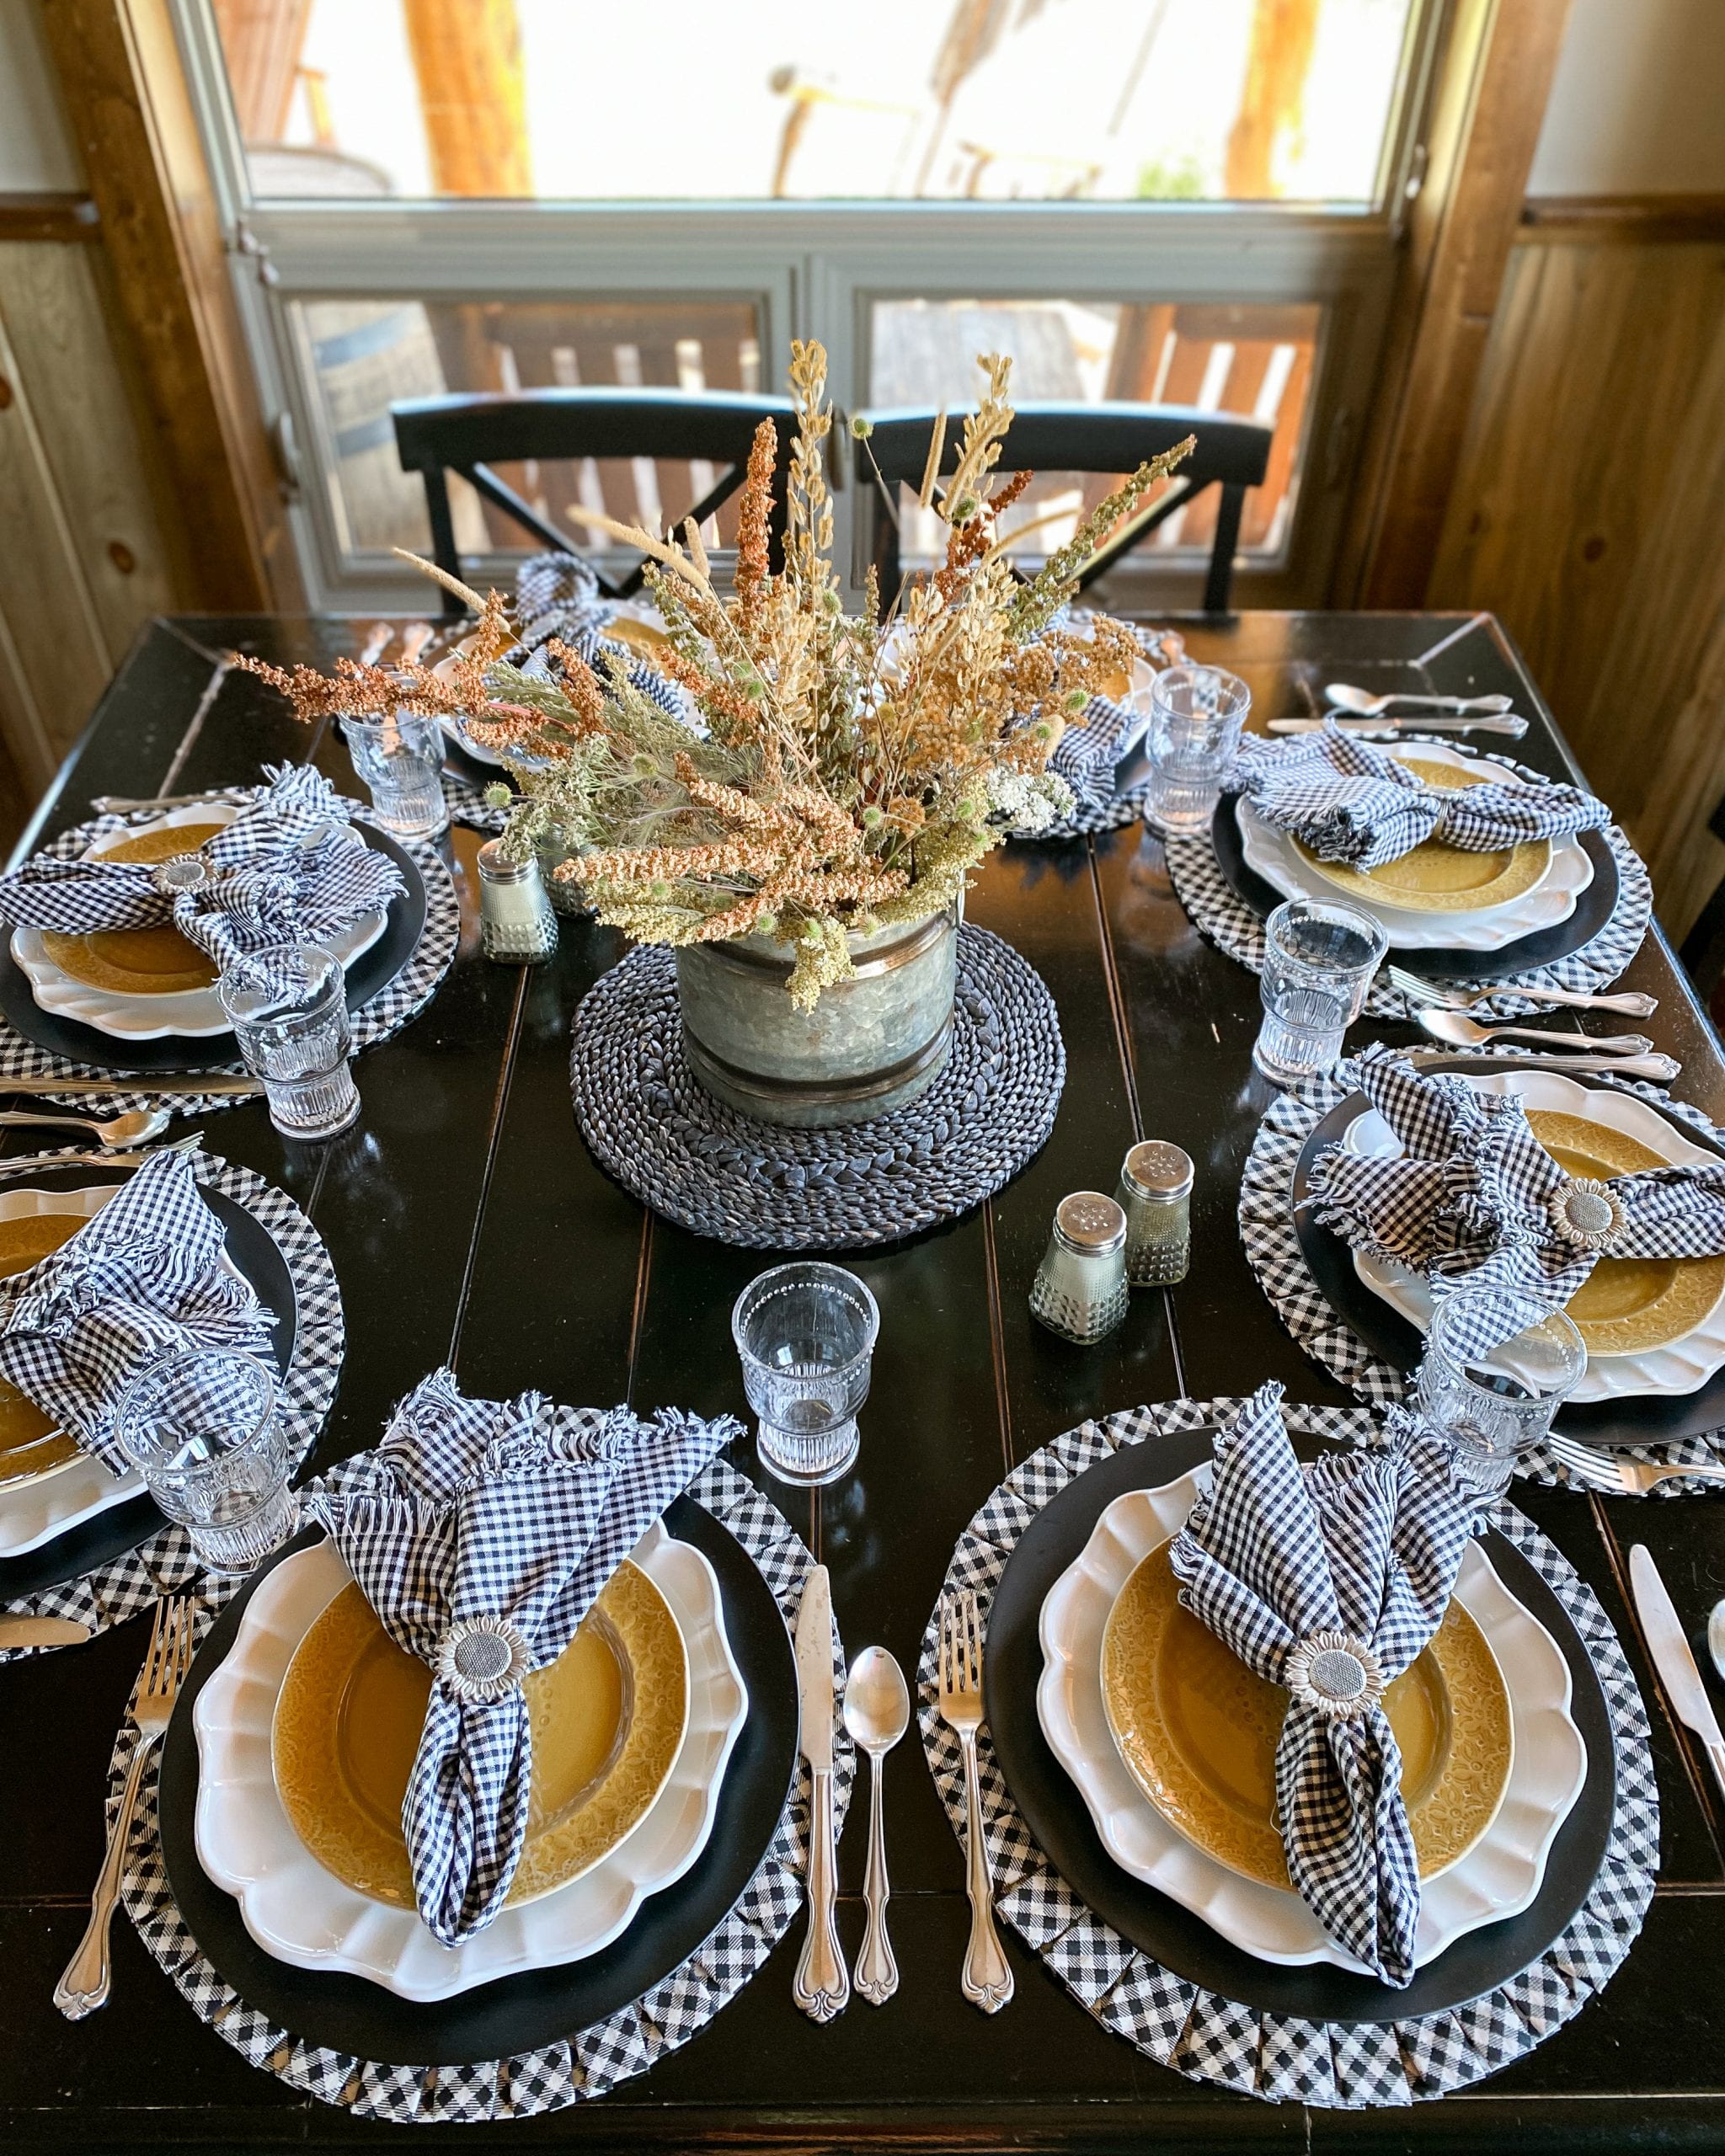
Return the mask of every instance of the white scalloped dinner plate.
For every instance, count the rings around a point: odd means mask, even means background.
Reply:
[[[1109,1610],[1138,1562],[1180,1529],[1212,1472],[1209,1462],[1157,1490],[1129,1492],[1106,1508],[1082,1552],[1049,1592],[1039,1622],[1044,1663],[1036,1693],[1039,1723],[1052,1750],[1080,1791],[1108,1853],[1127,1872],[1165,1892],[1239,1948],[1265,1961],[1295,1967],[1319,1963],[1358,1971],[1361,1966],[1332,1941],[1297,1894],[1249,1880],[1198,1849],[1153,1806],[1128,1771],[1112,1738],[1101,1687],[1102,1640]],[[1487,1832],[1454,1865],[1424,1881],[1415,1960],[1423,1967],[1465,1933],[1524,1911],[1539,1893],[1552,1843],[1585,1782],[1586,1747],[1572,1714],[1569,1667],[1549,1633],[1501,1582],[1477,1542],[1471,1542],[1457,1578],[1456,1598],[1483,1632],[1505,1679],[1511,1705],[1513,1756],[1505,1796]]]
[[[1577,1116],[1621,1131],[1673,1164],[1717,1165],[1718,1155],[1692,1143],[1675,1125],[1643,1101],[1608,1088],[1591,1087],[1553,1072],[1505,1070],[1485,1074],[1460,1074],[1474,1090],[1496,1094],[1517,1093],[1529,1107]],[[1571,1398],[1575,1405],[1650,1394],[1685,1395],[1701,1389],[1725,1364],[1725,1293],[1709,1312],[1679,1340],[1632,1355],[1589,1357],[1586,1370]],[[1357,1277],[1423,1333],[1430,1323],[1434,1299],[1424,1279],[1409,1268],[1356,1251],[1352,1254]],[[1395,1158],[1403,1149],[1382,1117],[1370,1110],[1349,1124],[1340,1142],[1348,1151],[1370,1156]]]
[[[1350,889],[1348,901],[1361,906],[1381,921],[1394,947],[1493,951],[1570,918],[1580,894],[1593,881],[1594,863],[1577,836],[1569,834],[1553,841],[1547,869],[1531,889],[1496,907],[1437,914],[1412,911],[1365,900]],[[1338,888],[1302,860],[1289,838],[1264,822],[1242,795],[1236,797],[1236,812],[1246,864],[1285,897],[1335,902]],[[1476,769],[1482,760],[1442,745],[1423,741],[1405,744],[1423,760]],[[1523,784],[1518,774],[1504,767],[1500,775],[1504,784]]]
[[[309,1853],[292,1828],[273,1780],[271,1733],[276,1700],[293,1653],[317,1617],[352,1575],[327,1540],[283,1560],[253,1593],[230,1652],[200,1692],[194,1711],[200,1765],[195,1842],[207,1875],[239,1901],[247,1930],[267,1952],[299,1968],[354,1973],[409,2000],[434,2002],[521,1971],[563,1965],[597,1952],[625,1931],[643,1900],[684,1876],[709,1839],[723,1776],[747,1713],[747,1695],[726,1635],[718,1580],[704,1556],[654,1523],[630,1555],[666,1598],[690,1657],[686,1732],[668,1783],[634,1830],[588,1873],[541,1898],[504,1908],[488,1929],[455,1949],[442,1945],[414,1913],[370,1898],[339,1881]]]
[[[35,1001],[45,1010],[75,1020],[112,1038],[143,1040],[168,1038],[208,1038],[232,1031],[214,987],[164,995],[131,995],[98,988],[72,978],[49,957],[40,931],[21,927],[13,932],[10,953],[29,982]],[[242,803],[219,802],[190,805],[104,836],[84,852],[86,859],[121,838],[192,825],[230,824],[241,814]],[[379,939],[387,922],[385,911],[365,915],[328,947],[345,969]]]

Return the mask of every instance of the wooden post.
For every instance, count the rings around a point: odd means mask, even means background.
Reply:
[[[1274,153],[1280,139],[1298,131],[1316,36],[1318,0],[1257,0],[1250,41],[1247,75],[1240,108],[1230,133],[1225,163],[1225,193],[1231,200],[1273,200],[1278,191],[1273,181]]]
[[[286,131],[304,38],[311,11],[311,0],[211,0],[241,135],[248,144],[280,142]]]
[[[433,189],[441,195],[465,197],[525,197],[533,194],[526,119],[525,75],[515,0],[403,0],[403,15],[419,91],[430,155]]]

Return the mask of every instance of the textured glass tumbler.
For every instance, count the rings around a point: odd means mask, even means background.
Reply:
[[[249,1571],[296,1530],[299,1502],[288,1486],[290,1468],[286,1439],[276,1411],[277,1380],[265,1364],[248,1354],[218,1350],[192,1350],[167,1354],[146,1365],[122,1395],[116,1413],[117,1439],[166,1517],[186,1527],[198,1558],[213,1572],[238,1573]]]
[[[389,718],[346,717],[339,723],[355,767],[371,794],[375,822],[398,838],[429,838],[443,832],[450,820],[441,779],[444,737],[437,720],[428,717],[401,715]]]
[[[328,953],[312,946],[280,946],[238,959],[222,974],[218,992],[248,1069],[264,1081],[272,1123],[285,1135],[302,1139],[324,1139],[346,1129],[358,1118],[360,1103],[349,1065],[351,1038],[343,969]]]
[[[1502,1494],[1510,1482],[1519,1455],[1547,1435],[1556,1412],[1580,1381],[1587,1365],[1586,1349],[1574,1322],[1547,1300],[1521,1291],[1482,1287],[1455,1290],[1436,1304],[1418,1376],[1418,1398],[1425,1417],[1449,1449],[1458,1482],[1488,1499]]]
[[[1295,1083],[1332,1069],[1340,1055],[1346,1029],[1359,1016],[1371,981],[1389,947],[1386,933],[1372,915],[1341,902],[1292,899],[1278,905],[1265,924],[1266,950],[1260,981],[1264,1017],[1252,1056],[1263,1074],[1278,1083]]]
[[[1150,691],[1151,714],[1144,743],[1151,772],[1144,812],[1146,822],[1163,833],[1188,833],[1208,828],[1223,781],[1232,766],[1252,702],[1248,686],[1235,675],[1211,667],[1182,664],[1158,672]]]
[[[758,1417],[757,1449],[763,1464],[781,1480],[812,1486],[830,1482],[851,1467],[859,1446],[856,1417],[868,1393],[872,1357],[879,1323],[878,1306],[867,1287],[847,1270],[816,1262],[798,1262],[772,1268],[753,1281],[734,1305],[731,1327],[742,1364],[746,1397]]]

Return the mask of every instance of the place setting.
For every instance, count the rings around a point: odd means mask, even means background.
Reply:
[[[816,2020],[845,2003],[822,1986],[817,1949],[830,1932],[831,1855],[855,1768],[850,1721],[873,1742],[874,1721],[839,1710],[845,1670],[824,1569],[761,1493],[718,1454],[740,1432],[731,1419],[564,1407],[533,1391],[509,1401],[471,1399],[446,1369],[425,1378],[393,1412],[379,1444],[304,1485],[286,1530],[213,1616],[195,1608],[160,1704],[162,1654],[146,1662],[134,1721],[115,1744],[111,1785],[140,1806],[120,1892],[142,1939],[195,2011],[254,2065],[355,2115],[414,2124],[524,2116],[591,2098],[685,2042],[757,1973],[809,1890],[813,1901],[798,2001]],[[88,1939],[56,1998],[74,2019],[103,2003],[96,1951]],[[159,1777],[132,1774],[134,1760],[159,1741]]]
[[[206,1115],[265,1091],[275,1053],[257,1021],[294,1009],[308,1031],[330,1036],[333,1062],[392,1037],[426,1005],[455,955],[460,912],[449,870],[380,776],[370,817],[308,766],[265,767],[262,783],[103,813],[0,877],[0,917],[11,932],[0,959],[0,1085],[81,1112]],[[327,1105],[277,1100],[291,1134],[326,1135]]]
[[[1175,2072],[1270,2100],[1348,2108],[1407,2105],[1469,2085],[1546,2039],[1605,1983],[1631,1949],[1651,1897],[1658,1855],[1658,1799],[1645,1712],[1620,1644],[1596,1598],[1552,1543],[1502,1497],[1509,1468],[1435,1390],[1417,1412],[1292,1407],[1270,1384],[1247,1399],[1168,1401],[1087,1422],[1023,1461],[979,1510],[957,1546],[923,1646],[918,1716],[931,1771],[974,1870],[980,1926],[997,1913],[1096,2020]],[[977,1697],[954,1716],[953,1613]]]

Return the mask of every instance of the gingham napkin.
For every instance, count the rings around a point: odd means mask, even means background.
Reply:
[[[1393,1987],[1412,1982],[1421,1897],[1417,1858],[1400,1788],[1402,1758],[1381,1698],[1386,1685],[1416,1659],[1441,1622],[1473,1524],[1474,1499],[1453,1486],[1445,1456],[1414,1417],[1393,1409],[1381,1448],[1328,1453],[1302,1470],[1282,1422],[1279,1383],[1262,1386],[1215,1439],[1213,1480],[1170,1550],[1182,1603],[1252,1669],[1290,1694],[1274,1762],[1278,1812],[1291,1882],[1332,1939]]]
[[[1048,762],[1048,768],[1068,784],[1080,804],[1100,810],[1108,807],[1116,796],[1116,769],[1135,738],[1145,728],[1145,717],[1130,705],[1092,694],[1076,718],[1065,727]]]
[[[531,1734],[523,1680],[560,1656],[598,1594],[646,1529],[740,1427],[729,1417],[707,1422],[667,1410],[649,1424],[619,1406],[598,1426],[532,1391],[506,1402],[465,1399],[446,1369],[428,1376],[399,1406],[360,1481],[310,1495],[306,1510],[324,1524],[388,1635],[434,1671],[424,1726],[402,1817],[421,1918],[439,1940],[451,1946],[485,1929],[502,1906],[526,1843],[531,1777]]]
[[[605,632],[618,604],[601,595],[595,570],[578,556],[553,552],[527,558],[516,574],[516,612],[521,643],[509,657],[530,675],[550,674],[552,666],[542,648],[554,638],[570,648],[601,678],[621,668],[631,686],[673,718],[687,723],[695,714],[688,696],[621,640],[606,639]]]
[[[115,1409],[128,1383],[147,1362],[164,1354],[195,1348],[235,1350],[269,1357],[271,1319],[245,1279],[221,1264],[225,1230],[200,1193],[191,1160],[179,1153],[153,1155],[72,1239],[25,1271],[0,1282],[0,1373],[116,1475],[130,1465],[115,1438]]]
[[[1327,718],[1321,732],[1279,741],[1249,737],[1243,743],[1227,787],[1243,792],[1263,821],[1302,842],[1322,858],[1367,869],[1396,860],[1430,838],[1463,850],[1488,851],[1607,825],[1610,814],[1604,802],[1571,786],[1490,783],[1448,789],[1427,785],[1389,750],[1347,733]]]
[[[1331,1145],[1313,1161],[1308,1200],[1318,1221],[1354,1247],[1423,1273],[1439,1294],[1462,1285],[1525,1290],[1557,1305],[1568,1301],[1602,1257],[1676,1258],[1725,1252],[1725,1164],[1665,1166],[1604,1180],[1573,1177],[1557,1164],[1535,1136],[1519,1096],[1479,1092],[1457,1076],[1420,1071],[1392,1049],[1374,1046],[1351,1065],[1354,1081],[1406,1148],[1397,1159],[1369,1158]]]
[[[321,774],[304,765],[264,768],[267,784],[238,817],[197,850],[159,865],[112,861],[69,861],[41,854],[0,878],[0,922],[72,934],[157,926],[170,923],[219,965],[276,945],[326,943],[366,915],[383,910],[404,886],[398,867],[350,826],[349,806]]]

